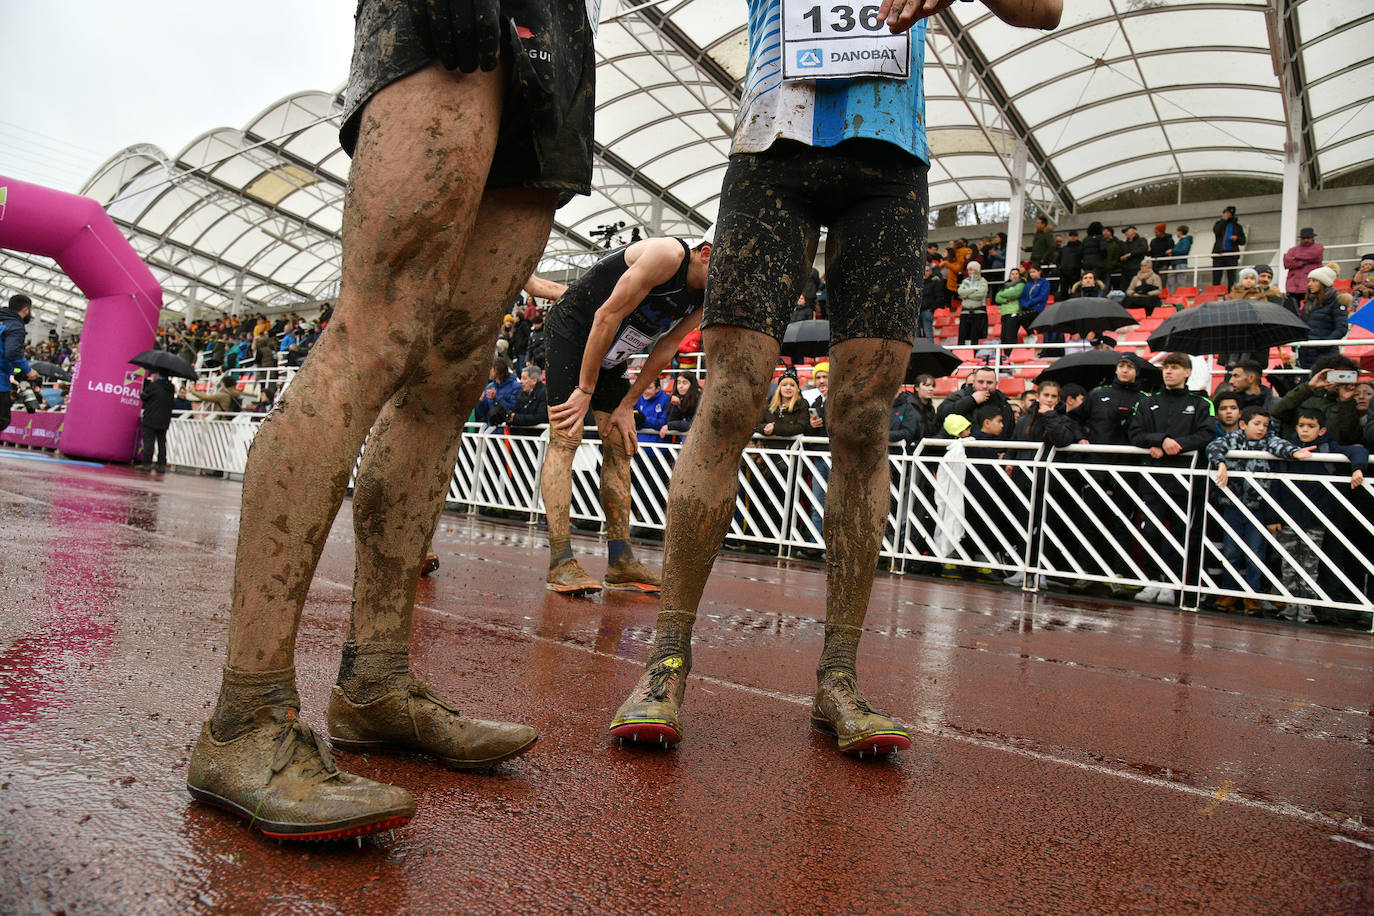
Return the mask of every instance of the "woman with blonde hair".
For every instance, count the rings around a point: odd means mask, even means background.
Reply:
[[[789,367],[780,378],[777,386],[766,407],[765,412],[756,430],[757,434],[770,437],[792,437],[800,435],[805,431],[808,418],[808,404],[801,395],[796,369]]]

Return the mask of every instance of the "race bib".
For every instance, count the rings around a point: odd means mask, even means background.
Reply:
[[[611,368],[624,362],[632,355],[643,349],[654,340],[653,336],[633,327],[626,327],[620,334],[606,354],[602,362],[602,368]]]
[[[876,2],[836,2],[832,0],[783,0],[783,78],[789,80],[870,77],[904,80],[908,78],[911,53],[910,30],[898,35],[890,35]]]
[[[585,0],[586,9],[589,22],[593,36],[597,35],[599,27],[602,0]]]

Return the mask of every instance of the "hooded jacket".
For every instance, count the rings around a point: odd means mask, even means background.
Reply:
[[[0,391],[7,392],[11,390],[11,377],[16,368],[27,374],[31,368],[25,356],[25,348],[27,332],[22,318],[14,311],[8,308],[0,308]]]

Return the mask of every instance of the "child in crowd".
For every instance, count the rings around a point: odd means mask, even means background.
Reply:
[[[1280,524],[1275,537],[1283,551],[1281,577],[1285,589],[1296,596],[1311,597],[1314,593],[1299,569],[1315,580],[1322,566],[1323,548],[1328,524],[1335,530],[1338,507],[1335,487],[1321,480],[1297,480],[1281,488],[1276,500],[1292,524]],[[1319,454],[1342,454],[1351,463],[1350,487],[1354,489],[1362,486],[1370,454],[1362,445],[1341,446],[1328,435],[1323,411],[1315,408],[1299,408],[1292,444]],[[1318,622],[1311,605],[1295,603],[1280,609],[1280,618],[1304,622]],[[1301,469],[1291,464],[1285,469],[1292,473],[1318,473],[1339,469],[1332,465]]]
[[[968,468],[965,444],[972,434],[972,423],[961,414],[950,414],[943,422],[943,431],[954,440],[947,448],[938,465],[934,497],[937,530],[932,541],[932,549],[937,556],[951,556],[964,535],[965,482]]]
[[[1216,421],[1217,437],[1223,437],[1236,431],[1239,427],[1242,410],[1238,395],[1229,392],[1218,396],[1214,402]]]
[[[1309,447],[1300,447],[1269,433],[1270,416],[1265,408],[1253,406],[1243,410],[1239,429],[1213,440],[1207,447],[1208,463],[1217,469],[1216,482],[1229,498],[1223,502],[1222,516],[1229,530],[1223,552],[1228,564],[1236,570],[1244,569],[1245,582],[1251,592],[1260,592],[1264,584],[1265,537],[1250,515],[1273,534],[1279,530],[1278,517],[1267,497],[1271,482],[1262,478],[1236,482],[1232,487],[1229,475],[1231,469],[1254,473],[1268,473],[1274,470],[1272,461],[1264,458],[1233,458],[1228,468],[1227,453],[1234,451],[1268,452],[1280,458],[1308,459],[1314,451]],[[1258,599],[1244,598],[1244,607],[1247,614],[1256,614],[1262,609]],[[1218,600],[1217,606],[1225,610],[1235,609],[1237,596],[1227,596]],[[1222,576],[1224,588],[1236,589],[1239,585],[1229,570],[1224,570]],[[1241,543],[1247,548],[1254,558],[1247,562]]]

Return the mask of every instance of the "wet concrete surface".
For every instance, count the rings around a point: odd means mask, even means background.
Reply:
[[[33,460],[0,450],[0,913],[663,912],[1123,912],[1368,913],[1374,910],[1374,650],[1370,636],[880,574],[860,651],[860,680],[873,703],[912,726],[913,748],[881,762],[846,759],[808,725],[809,699],[822,632],[822,568],[724,555],[707,590],[685,709],[685,742],[672,752],[623,749],[608,743],[604,729],[646,657],[656,603],[618,592],[588,601],[545,591],[546,543],[538,530],[512,523],[445,514],[435,542],[443,567],[420,587],[415,669],[472,713],[534,722],[543,736],[532,752],[489,773],[454,773],[415,758],[339,754],[346,768],[411,789],[420,811],[407,827],[354,844],[282,845],[247,832],[235,818],[192,802],[183,787],[188,754],[219,687],[240,490],[237,482]],[[345,503],[304,613],[297,664],[305,718],[320,727],[348,616],[353,535]],[[595,575],[606,562],[594,538],[573,544]]]

